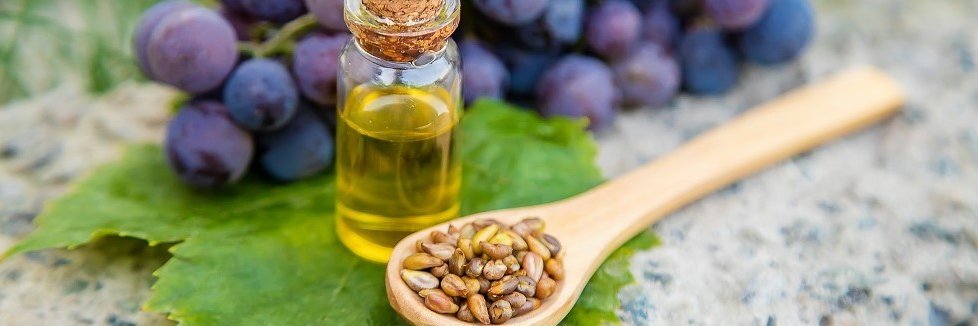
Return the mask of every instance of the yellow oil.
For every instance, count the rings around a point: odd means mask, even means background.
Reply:
[[[376,262],[386,262],[394,245],[406,235],[423,228],[457,217],[460,208],[458,197],[461,181],[461,169],[457,151],[456,127],[460,119],[459,105],[448,90],[440,87],[418,88],[403,86],[380,86],[360,85],[349,92],[337,120],[337,231],[342,242],[357,255]]]

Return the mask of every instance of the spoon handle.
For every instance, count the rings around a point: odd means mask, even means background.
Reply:
[[[819,83],[800,88],[746,112],[736,119],[703,134],[673,152],[623,176],[557,205],[559,214],[551,214],[555,221],[548,224],[548,229],[559,237],[569,235],[576,237],[567,245],[582,244],[568,251],[590,258],[598,264],[620,245],[666,215],[696,200],[773,164],[809,150],[823,143],[866,127],[898,111],[905,99],[903,93],[891,78],[877,69],[867,67],[848,70]],[[577,267],[593,270],[597,265]]]

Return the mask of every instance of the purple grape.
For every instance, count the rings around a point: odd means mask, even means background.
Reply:
[[[713,27],[699,27],[688,31],[681,41],[678,50],[681,63],[683,86],[689,91],[696,94],[719,94],[728,90],[736,83],[740,70],[740,66],[736,54],[727,44],[721,31]]]
[[[350,38],[349,34],[328,35],[316,33],[310,35],[299,41],[295,49],[293,63],[293,73],[296,78],[299,88],[303,95],[317,103],[325,105],[335,104],[337,88],[337,79],[339,54]]]
[[[156,79],[150,68],[147,49],[150,38],[153,32],[163,19],[174,13],[191,8],[197,8],[196,4],[183,0],[169,0],[157,4],[147,9],[140,19],[133,36],[134,52],[139,66],[145,75],[151,79]]]
[[[612,71],[602,62],[594,58],[572,54],[561,59],[544,74],[537,87],[537,92],[541,113],[546,116],[558,115],[578,118],[587,117],[590,121],[589,129],[598,130],[606,126],[614,119],[616,106],[620,96],[614,84]]]
[[[680,24],[679,20],[669,8],[665,2],[658,2],[649,6],[643,14],[642,29],[642,39],[648,41],[659,44],[667,49],[671,49],[679,39],[680,35]]]
[[[526,24],[540,17],[544,12],[548,4],[552,0],[472,0],[474,6],[486,16],[498,22],[511,26],[518,26]],[[558,1],[566,1],[564,0],[555,0]]]
[[[220,86],[237,62],[238,54],[235,32],[231,26],[223,17],[208,9],[197,7],[174,12],[162,19],[153,30],[146,47],[148,67],[154,79],[193,94],[204,93]]]
[[[245,9],[243,5],[243,1],[241,0],[221,0],[221,2],[224,8],[230,11],[238,13],[245,13]]]
[[[246,12],[256,18],[278,24],[285,23],[298,17],[307,12],[305,5],[303,0],[240,0],[242,6]]]
[[[659,106],[666,103],[675,96],[680,85],[680,75],[678,62],[658,44],[652,43],[645,43],[640,45],[623,60],[613,66],[617,84],[621,88],[623,95],[623,103],[627,105],[642,106]]]
[[[220,10],[219,12],[230,24],[234,30],[238,40],[241,41],[247,41],[251,39],[250,31],[258,22],[246,14],[242,12],[229,9],[226,7]]]
[[[298,91],[286,67],[280,63],[269,59],[252,59],[241,64],[230,76],[224,88],[223,99],[235,122],[247,129],[257,131],[269,131],[277,129],[285,125],[295,113],[298,105]]]
[[[258,162],[269,175],[281,181],[292,181],[311,176],[323,171],[332,164],[334,156],[334,140],[331,133],[317,116],[309,110],[301,109],[292,121],[279,130],[259,135],[257,139],[257,146],[259,151]]]
[[[171,167],[182,181],[196,187],[216,187],[238,181],[245,173],[254,152],[254,145],[251,135],[234,124],[226,108],[218,102],[208,101],[192,102],[183,107],[168,125],[165,138],[166,156]]]
[[[797,57],[811,40],[814,33],[814,12],[808,0],[771,0],[768,10],[758,22],[743,33],[739,40],[739,48],[746,58],[762,64],[776,64],[785,62]]]
[[[500,57],[505,63],[510,73],[509,88],[510,93],[517,96],[531,96],[534,92],[539,80],[546,70],[559,60],[561,57],[557,54],[524,50],[513,47],[507,47],[497,47]]]
[[[542,23],[544,28],[551,37],[561,44],[575,44],[579,39],[583,30],[585,4],[583,0],[551,0],[542,18]]]
[[[638,41],[641,33],[641,14],[633,4],[624,0],[609,0],[601,3],[590,11],[585,31],[588,44],[592,51],[608,59],[624,57]]]
[[[544,14],[541,18],[527,25],[514,28],[515,33],[522,44],[531,49],[544,50],[559,50],[577,42],[581,35],[584,21],[583,16],[585,7],[584,0],[561,0],[559,1],[551,1]]]
[[[344,20],[344,0],[305,0],[306,7],[313,13],[321,26],[334,31],[346,31],[348,30]]]
[[[759,20],[768,5],[768,0],[703,0],[703,4],[705,11],[710,18],[724,29],[731,30],[741,30],[750,26]]]
[[[484,97],[500,99],[504,96],[505,85],[508,81],[509,74],[503,62],[485,48],[483,44],[473,40],[465,40],[460,45],[460,50],[462,65],[463,87],[462,86],[463,97],[466,103],[471,103],[478,98]]]

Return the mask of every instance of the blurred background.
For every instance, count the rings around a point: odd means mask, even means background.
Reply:
[[[910,97],[902,114],[876,127],[797,158],[730,187],[674,215],[654,227],[665,245],[634,256],[631,269],[640,283],[622,290],[619,315],[626,324],[675,324],[844,325],[867,324],[963,325],[978,323],[978,163],[978,78],[974,67],[978,54],[978,0],[815,0],[815,31],[811,42],[796,60],[775,65],[743,64],[735,85],[721,95],[697,96],[685,92],[658,106],[622,110],[594,135],[600,146],[599,164],[607,176],[614,177],[671,150],[692,137],[782,93],[855,65],[874,65],[896,77]],[[5,249],[32,229],[32,221],[44,204],[97,165],[116,159],[122,145],[160,140],[174,104],[184,98],[178,90],[145,80],[134,61],[130,39],[140,15],[154,0],[5,0],[0,1],[0,249]],[[23,325],[51,324],[138,325],[169,324],[163,316],[138,311],[153,281],[151,274],[167,255],[162,248],[146,248],[137,241],[122,241],[78,251],[45,251],[12,258],[0,266],[0,324]],[[573,51],[589,52],[579,45]]]
[[[8,103],[14,100],[28,98],[67,84],[77,84],[88,93],[101,94],[124,82],[143,78],[133,63],[130,41],[132,32],[143,10],[156,2],[151,0],[119,1],[86,0],[78,1],[27,1],[13,0],[0,3],[0,36],[0,44],[4,45],[0,57],[2,76],[0,80],[0,103]]]

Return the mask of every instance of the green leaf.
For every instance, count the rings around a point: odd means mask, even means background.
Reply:
[[[593,164],[597,149],[590,135],[582,130],[586,127],[587,121],[556,118],[544,121],[532,112],[510,107],[499,109],[505,105],[498,102],[485,101],[476,103],[473,110],[469,111],[463,121],[463,146],[462,151],[464,176],[463,181],[463,215],[489,210],[530,205],[548,202],[569,197],[599,184],[602,180],[601,173]],[[480,108],[498,108],[485,110]]]
[[[366,262],[349,253],[335,237],[333,214],[335,195],[333,175],[326,175],[287,185],[277,185],[252,177],[233,187],[211,192],[192,191],[178,182],[168,170],[159,146],[148,145],[131,148],[119,162],[101,168],[65,196],[52,202],[36,221],[38,228],[5,255],[52,247],[77,247],[103,235],[120,235],[147,239],[151,244],[177,242],[171,249],[173,256],[158,272],[153,294],[145,307],[188,325],[247,325],[392,324],[401,322],[387,303],[383,282],[383,266]],[[484,101],[470,109],[462,125],[463,181],[462,198],[465,213],[548,202],[577,194],[601,182],[600,172],[594,165],[595,146],[582,122],[564,119],[543,120],[535,115],[498,102]],[[618,251],[600,269],[566,322],[570,324],[590,324],[597,321],[616,322],[617,289],[632,280],[626,267],[632,251],[652,245],[649,236],[640,236]]]
[[[584,289],[580,298],[566,318],[562,321],[561,325],[599,325],[607,323],[616,323],[620,321],[614,311],[619,307],[618,294],[619,289],[634,282],[634,278],[628,269],[632,255],[637,251],[651,248],[659,244],[659,240],[654,234],[647,231],[640,234],[615,251],[602,265],[592,277]]]

